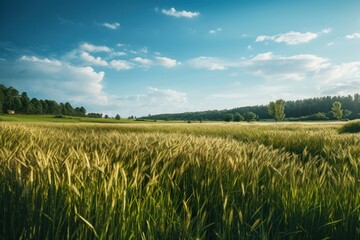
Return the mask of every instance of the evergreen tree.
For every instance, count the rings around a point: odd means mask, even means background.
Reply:
[[[28,110],[28,107],[30,103],[30,100],[26,92],[23,92],[20,97],[20,99],[22,107],[20,112],[24,114],[26,114]]]

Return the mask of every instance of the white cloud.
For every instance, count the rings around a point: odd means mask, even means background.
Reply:
[[[111,57],[125,56],[128,54],[125,52],[111,52],[110,56],[111,54]]]
[[[338,84],[328,89],[321,92],[322,94],[331,95],[347,95],[352,94],[359,93],[360,89],[360,81],[356,82],[352,82],[344,84]]]
[[[81,49],[88,52],[107,52],[105,53],[111,52],[111,49],[109,47],[105,46],[98,46],[88,43],[83,43],[82,45],[81,43],[80,49]]]
[[[360,33],[352,33],[354,34],[346,35],[346,39],[351,39],[349,40],[354,39],[360,39]]]
[[[123,60],[112,60],[110,63],[110,67],[118,71],[123,70],[128,70],[133,68],[132,64],[130,62]]]
[[[95,57],[86,52],[83,52],[80,54],[80,58],[86,62],[93,65],[103,66],[107,66],[108,64],[107,62],[100,57]]]
[[[324,58],[314,55],[307,54],[303,54],[286,57],[278,55],[274,55],[270,52],[260,54],[250,59],[246,60],[242,62],[242,66],[253,75],[259,76],[270,79],[282,79],[297,80],[301,80],[310,75],[313,75],[321,70],[326,68],[330,66],[328,59]]]
[[[171,68],[175,67],[179,64],[181,64],[174,59],[169,58],[165,57],[156,57],[157,61],[158,59],[158,64],[167,68]]]
[[[145,58],[137,57],[133,59],[133,61],[138,63],[140,64],[148,67],[148,66],[152,65],[153,62],[149,59]]]
[[[188,11],[182,10],[184,11],[178,11],[174,8],[173,7],[168,10],[164,9],[162,9],[162,13],[166,15],[175,17],[180,18],[180,17],[191,18],[199,16],[201,14],[198,12],[194,12]]]
[[[127,113],[129,115],[135,115],[140,112],[142,113],[151,113],[153,114],[169,112],[178,112],[185,111],[188,107],[187,93],[177,91],[172,89],[161,89],[153,87],[149,87],[146,93],[135,95],[131,95],[117,98],[116,101],[120,109],[128,108]]]
[[[188,66],[196,69],[217,70],[224,70],[236,68],[245,70],[247,73],[267,79],[290,80],[302,80],[308,77],[311,77],[318,73],[322,70],[327,69],[332,66],[328,59],[315,55],[307,54],[303,54],[288,56],[275,55],[271,52],[265,52],[248,59],[242,58],[238,60],[227,60],[220,58],[203,56],[187,60],[186,62]]]
[[[327,28],[320,31],[322,32],[320,33],[327,34],[332,32],[332,28]]]
[[[294,45],[302,43],[306,43],[318,37],[318,34],[310,32],[303,33],[291,31],[290,32],[283,34],[279,34],[271,36],[263,35],[259,36],[256,38],[256,42],[271,41],[273,41],[279,43],[285,43],[288,45]]]
[[[349,63],[344,63],[337,65],[332,65],[318,73],[316,77],[321,80],[325,83],[339,81],[337,80],[346,81],[348,80],[359,79],[360,82],[360,62],[347,62]]]
[[[199,69],[216,70],[226,70],[226,69],[233,64],[229,63],[224,60],[216,57],[212,57],[202,56],[200,57],[194,58],[187,61],[187,64],[193,68]]]
[[[11,69],[6,70],[11,77],[12,84],[24,86],[29,93],[45,95],[52,99],[59,101],[69,101],[78,104],[88,105],[95,104],[106,104],[107,98],[104,93],[102,83],[105,73],[101,71],[97,73],[92,67],[80,67],[74,66],[68,63],[57,60],[51,60],[47,58],[40,58],[33,56],[22,56],[17,63],[13,65]]]
[[[210,34],[214,34],[222,31],[222,28],[216,28],[218,29],[213,29],[209,30],[209,32]]]
[[[112,30],[115,30],[119,28],[120,26],[120,24],[116,22],[112,23],[110,23],[104,22],[106,23],[101,24],[102,26]]]
[[[18,60],[24,61],[38,63],[40,63],[53,66],[60,66],[62,65],[60,61],[56,60],[51,60],[47,58],[43,58],[43,59],[33,56],[28,56],[24,55]]]

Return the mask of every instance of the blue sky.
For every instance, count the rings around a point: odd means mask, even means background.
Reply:
[[[33,97],[68,101],[75,106],[84,105],[89,112],[100,112],[114,116],[117,112],[124,117],[131,115],[141,116],[152,114],[230,108],[251,105],[265,104],[279,98],[291,100],[328,95],[346,95],[360,92],[360,2],[355,0],[325,0],[311,1],[275,0],[271,1],[259,0],[213,1],[176,0],[78,1],[54,1],[36,0],[32,1],[0,0],[0,83],[15,87]]]

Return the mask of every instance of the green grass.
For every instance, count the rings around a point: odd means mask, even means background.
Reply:
[[[57,118],[53,115],[25,115],[17,114],[15,115],[0,115],[0,121],[7,122],[47,122],[68,123],[79,123],[83,122],[88,123],[134,123],[139,122],[131,119],[124,119],[118,120],[110,118],[107,119],[103,118],[94,118],[80,117],[68,116],[64,116],[60,118]],[[150,122],[148,121],[143,121],[146,122]]]
[[[0,127],[0,220],[0,239],[360,239],[360,138],[359,134],[338,134],[339,124],[262,124],[252,123],[228,124],[218,123],[196,124],[129,124],[19,123],[1,122]]]
[[[339,133],[360,133],[360,120],[356,120],[358,121],[352,121],[345,124],[339,129]]]

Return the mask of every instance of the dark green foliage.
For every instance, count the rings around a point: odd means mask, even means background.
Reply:
[[[120,120],[121,118],[119,114],[118,113],[115,117],[116,120]]]
[[[268,107],[268,111],[269,115],[273,117],[277,122],[282,121],[285,119],[285,101],[281,99],[274,102],[270,102],[269,106]]]
[[[224,114],[224,121],[229,122],[233,120],[233,114]]]
[[[345,124],[339,129],[339,133],[360,133],[360,121],[351,121],[353,122],[349,122]]]
[[[77,107],[74,109],[69,102],[64,104],[62,103],[58,104],[55,100],[40,100],[36,98],[32,98],[31,101],[26,92],[19,94],[18,90],[12,87],[6,87],[0,84],[0,113],[5,113],[9,110],[15,110],[15,113],[26,114],[42,114],[61,115],[76,116],[86,116],[86,109],[83,107]]]
[[[89,113],[88,112],[87,117],[92,118],[102,118],[102,114],[100,113]]]
[[[237,111],[234,115],[233,121],[235,122],[239,122],[244,120],[244,117],[239,113]]]
[[[257,117],[256,114],[250,111],[245,113],[244,112],[243,118],[244,116],[245,121],[249,122],[251,121],[255,121]]]
[[[297,118],[310,116],[319,112],[330,112],[327,116],[330,119],[334,119],[331,113],[331,109],[333,102],[337,101],[341,103],[343,108],[353,112],[346,118],[353,119],[360,118],[360,94],[356,94],[353,96],[328,96],[324,97],[292,101],[286,101],[284,110],[287,118]],[[224,114],[234,114],[237,112],[242,115],[246,112],[250,111],[254,113],[258,116],[258,119],[269,119],[268,106],[264,105],[259,106],[249,106],[236,108],[228,110],[213,110],[197,112],[190,112],[170,114],[165,114],[153,115],[142,117],[144,119],[161,120],[168,116],[172,120],[184,120],[182,121],[190,120],[195,121],[201,117],[204,121],[223,121]]]
[[[329,120],[329,116],[328,118],[325,113],[321,112],[315,114],[313,114],[309,116],[307,116],[296,118],[289,118],[286,120],[291,121],[324,121]]]

